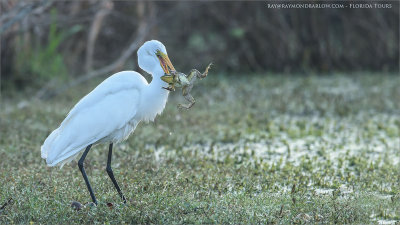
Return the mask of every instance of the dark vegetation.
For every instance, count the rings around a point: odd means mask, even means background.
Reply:
[[[399,6],[397,1],[390,1],[392,9],[269,9],[266,2],[206,2],[108,1],[53,1],[49,0],[31,1],[3,0],[0,4],[2,15],[0,19],[2,89],[6,91],[14,86],[18,90],[29,87],[35,89],[52,80],[46,87],[57,87],[56,82],[63,83],[67,79],[81,82],[98,75],[107,75],[123,69],[138,69],[135,54],[137,47],[147,39],[160,39],[168,48],[171,60],[179,70],[186,71],[195,67],[203,67],[212,60],[215,65],[214,70],[235,73],[262,71],[308,73],[312,71],[328,73],[335,71],[398,71],[399,53]],[[46,95],[43,89],[37,96]],[[307,1],[307,3],[322,3],[319,1]]]

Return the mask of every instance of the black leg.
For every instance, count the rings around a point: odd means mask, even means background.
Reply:
[[[109,176],[118,192],[120,196],[124,203],[126,203],[126,199],[121,190],[114,176],[111,166],[112,154],[112,150],[113,144],[112,142],[109,146],[109,150],[107,164],[106,170]]]
[[[82,156],[78,162],[78,166],[82,174],[91,197],[94,203],[97,205],[97,201],[94,194],[90,184],[84,168],[83,164],[86,157],[92,145],[88,145]]]

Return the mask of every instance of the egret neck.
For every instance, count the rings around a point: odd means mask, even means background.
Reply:
[[[161,113],[165,107],[168,98],[169,92],[168,90],[162,88],[163,86],[167,86],[165,82],[161,80],[161,76],[163,76],[164,72],[161,67],[155,67],[155,69],[152,74],[152,80],[149,85],[149,88],[145,89],[144,95],[146,95],[145,100],[146,98],[146,102],[143,102],[143,105],[146,110],[143,111],[145,112],[144,119],[146,121],[153,121],[157,114],[161,114]]]

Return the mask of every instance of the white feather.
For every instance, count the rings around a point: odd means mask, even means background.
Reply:
[[[155,41],[151,41],[144,44],[138,51],[139,65],[147,71],[150,70],[154,80],[149,84],[139,73],[132,71],[125,71],[114,74],[101,83],[92,91],[84,97],[73,107],[59,127],[52,132],[45,141],[41,148],[41,157],[44,158],[49,166],[61,165],[61,167],[67,162],[72,160],[85,148],[90,144],[107,143],[115,143],[125,140],[135,129],[139,122],[143,120],[147,121],[152,120],[163,111],[168,97],[168,91],[162,89],[163,83],[160,78],[164,73],[161,67],[157,62],[157,58],[152,55],[155,50],[160,49],[166,53],[165,47],[159,42]]]

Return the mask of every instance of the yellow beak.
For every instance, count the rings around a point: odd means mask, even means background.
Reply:
[[[163,70],[166,74],[170,74],[170,71],[175,71],[175,69],[167,55],[161,52],[158,52],[157,56],[160,62],[160,64]]]

